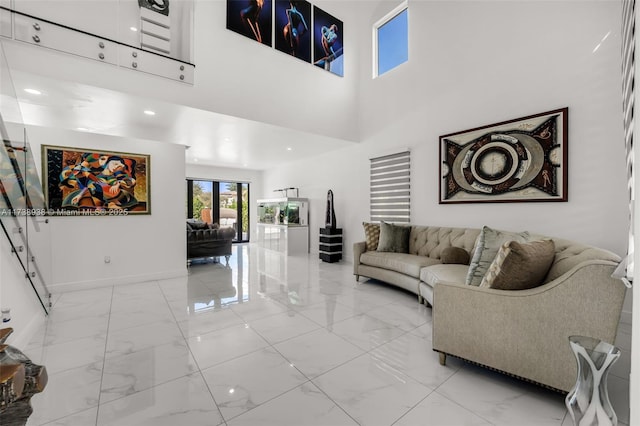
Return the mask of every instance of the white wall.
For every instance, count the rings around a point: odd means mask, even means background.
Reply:
[[[257,205],[256,200],[263,198],[262,175],[261,171],[242,169],[203,166],[191,164],[187,164],[186,169],[186,178],[213,180],[231,182],[236,182],[249,183],[249,203],[250,240],[255,239],[255,234],[257,219]]]
[[[524,230],[573,239],[625,254],[628,224],[622,126],[620,72],[620,5],[616,2],[487,2],[454,2],[412,1],[409,6],[409,62],[375,80],[371,79],[371,32],[365,30],[397,4],[388,2],[362,3],[362,28],[359,32],[360,87],[359,116],[362,144],[317,158],[265,172],[265,189],[285,185],[300,187],[302,196],[311,198],[312,249],[317,250],[317,236],[313,229],[323,224],[324,198],[327,189],[334,190],[338,223],[345,228],[345,250],[350,254],[352,243],[363,238],[361,222],[369,219],[369,158],[409,147],[412,152],[412,222],[419,224],[480,227],[484,225],[514,230]],[[438,205],[438,136],[444,134],[559,108],[569,106],[569,201],[565,203],[518,203]],[[594,54],[594,48],[610,30],[610,35]]]
[[[195,81],[193,86],[135,71],[109,66],[102,63],[16,42],[5,41],[5,52],[12,69],[43,75],[52,78],[100,87],[152,99],[156,99],[318,134],[354,141],[357,136],[357,123],[353,118],[356,112],[357,75],[356,58],[352,53],[345,60],[345,76],[342,78],[226,29],[226,0],[194,0],[194,47]],[[312,2],[345,22],[353,21],[357,10],[350,2],[334,0],[321,0]],[[347,52],[355,52],[354,39],[357,29],[345,24],[344,44]],[[38,3],[43,15],[47,15],[46,8],[57,7],[57,1],[29,0],[29,4]],[[87,0],[64,0],[64,7],[74,3],[83,3]],[[87,10],[85,5],[77,10]]]
[[[29,126],[27,130],[37,166],[41,166],[41,144],[100,150],[145,154],[150,154],[151,215],[130,215],[123,217],[54,217],[50,218],[51,234],[51,281],[48,286],[51,292],[144,281],[186,274],[186,238],[184,222],[184,208],[186,200],[185,181],[184,147],[178,145],[149,141],[111,137],[95,134]],[[104,263],[105,256],[110,256],[111,260],[109,264]]]

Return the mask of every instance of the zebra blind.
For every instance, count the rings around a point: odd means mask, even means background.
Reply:
[[[634,264],[633,260],[634,252],[634,178],[633,173],[634,151],[633,144],[634,122],[634,85],[635,63],[635,0],[624,0],[622,4],[623,8],[622,13],[622,83],[624,132],[626,151],[627,182],[629,198],[629,208],[630,222],[628,252],[626,268],[626,277],[628,281],[633,281]]]
[[[371,221],[380,221],[402,223],[409,223],[410,219],[410,152],[407,151],[371,159],[370,186],[370,211]]]

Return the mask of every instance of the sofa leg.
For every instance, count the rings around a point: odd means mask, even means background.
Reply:
[[[230,255],[225,255],[226,265],[227,266],[229,266],[229,263]]]
[[[441,352],[439,354],[439,361],[440,365],[445,366],[446,364],[446,354]]]
[[[418,302],[419,304],[423,304],[425,302],[424,298],[420,295],[418,295],[417,298],[418,298]]]
[[[355,275],[356,278],[356,282],[359,282],[359,275]]]

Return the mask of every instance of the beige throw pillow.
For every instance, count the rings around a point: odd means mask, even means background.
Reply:
[[[377,250],[380,234],[380,225],[377,223],[371,223],[363,222],[364,231],[365,233],[365,237],[366,251],[375,251]]]
[[[505,290],[520,290],[537,287],[543,282],[555,258],[555,243],[551,240],[542,240],[525,243],[521,243],[514,241],[504,243],[489,268],[479,287],[486,287]]]
[[[531,235],[527,232],[515,233],[511,232],[496,230],[484,225],[479,235],[474,253],[471,260],[470,265],[466,279],[466,284],[477,286],[481,284],[482,280],[500,248],[505,242],[512,241],[525,242],[531,240]]]

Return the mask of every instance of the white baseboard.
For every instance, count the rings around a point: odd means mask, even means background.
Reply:
[[[58,293],[99,288],[117,285],[123,285],[139,283],[151,281],[182,277],[189,275],[185,265],[184,269],[146,274],[124,276],[73,282],[67,283],[60,283],[52,284],[47,287],[52,294]]]

